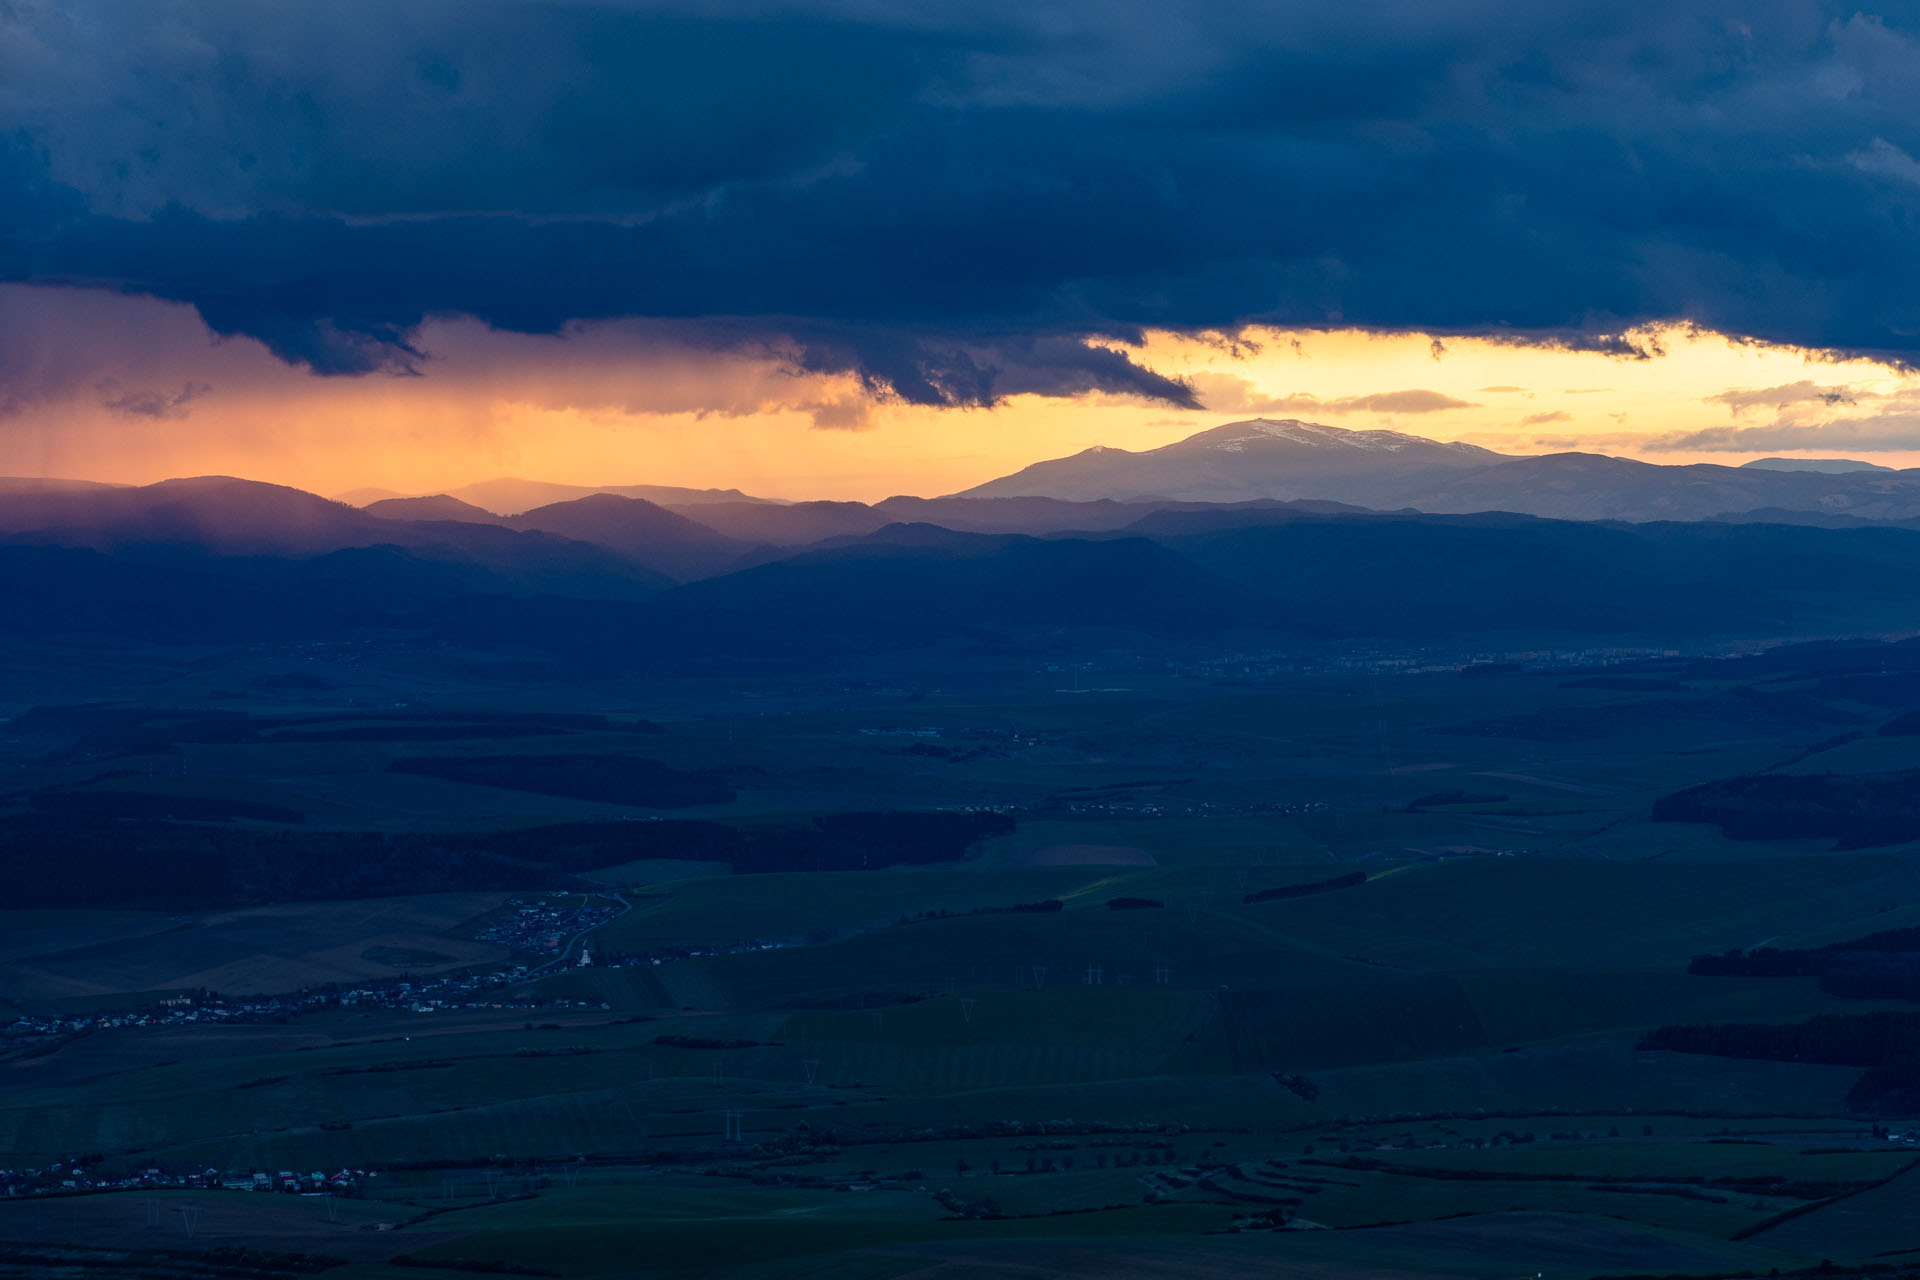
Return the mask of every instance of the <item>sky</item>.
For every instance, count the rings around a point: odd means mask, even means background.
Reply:
[[[1393,429],[1521,453],[1581,449],[1683,463],[1790,454],[1920,465],[1920,14],[1804,1],[1354,0],[1345,4],[811,0],[262,3],[258,0],[8,0],[0,5],[0,471],[138,482],[179,474],[234,473],[335,493],[367,486],[422,493],[505,474],[563,481],[736,487],[768,496],[858,498],[951,491],[1090,444],[1151,448],[1221,422],[1258,415]]]

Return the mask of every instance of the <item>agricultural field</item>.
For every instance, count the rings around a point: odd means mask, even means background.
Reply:
[[[499,906],[500,894],[450,893],[397,898],[291,904],[206,913],[100,913],[97,921],[38,920],[32,912],[0,913],[0,925],[6,926],[7,952],[0,964],[0,997],[17,1008],[41,1008],[87,1000],[110,1005],[136,993],[210,988],[244,995],[410,972],[431,972],[501,960],[507,949],[461,937],[464,925]]]
[[[1719,976],[1689,970],[1696,955],[1827,946],[1920,926],[1920,854],[1899,840],[1841,849],[1834,838],[1739,839],[1706,822],[1655,821],[1662,796],[1767,769],[1887,772],[1920,764],[1915,738],[1877,735],[1885,710],[1707,663],[1596,687],[1555,671],[1260,675],[1225,687],[1165,665],[1083,681],[1124,692],[1077,692],[1051,674],[901,673],[864,685],[777,679],[535,693],[487,687],[416,690],[399,711],[323,706],[311,690],[228,700],[219,719],[20,717],[10,756],[13,797],[64,815],[82,802],[229,805],[226,817],[138,819],[204,826],[239,867],[271,870],[299,900],[194,902],[164,908],[18,906],[0,915],[0,992],[17,1025],[0,1046],[0,1169],[78,1170],[91,1186],[0,1201],[0,1243],[77,1257],[85,1250],[245,1249],[334,1259],[324,1275],[399,1278],[474,1272],[576,1277],[997,1275],[1017,1264],[1056,1275],[1379,1277],[1766,1273],[1916,1249],[1914,1118],[1858,1104],[1863,1065],[1648,1049],[1654,1030],[1914,1014],[1898,995],[1861,997],[1808,973]],[[556,794],[611,786],[607,779],[699,778],[716,789],[662,808]],[[328,897],[329,859],[377,848],[385,876],[430,892]],[[167,1181],[296,1170],[307,1195]],[[604,753],[668,765],[612,770],[573,787],[565,762]],[[272,881],[231,871],[220,890],[233,900]],[[168,705],[193,706],[192,685],[221,677],[183,671]],[[937,815],[918,826],[859,815]]]

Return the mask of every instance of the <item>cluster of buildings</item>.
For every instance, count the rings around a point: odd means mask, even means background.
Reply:
[[[356,984],[335,984],[288,993],[232,997],[206,992],[115,1012],[26,1015],[0,1029],[0,1045],[17,1038],[58,1036],[120,1028],[284,1022],[292,1016],[331,1007],[429,1012],[458,1009],[542,1009],[599,1007],[584,1001],[551,999],[532,994],[502,995],[503,990],[531,976],[527,965],[515,965],[503,970],[416,979],[378,979]]]
[[[54,1037],[112,1029],[218,1024],[269,1023],[326,1008],[402,1010],[422,1013],[462,1009],[543,1009],[600,1007],[588,1001],[550,999],[525,991],[506,996],[503,992],[536,976],[550,964],[518,963],[495,970],[462,972],[436,977],[377,978],[350,984],[326,984],[285,993],[228,997],[209,991],[173,995],[148,1004],[111,1011],[28,1014],[0,1028],[0,1048],[21,1038]],[[598,902],[575,906],[562,895],[555,899],[517,898],[483,927],[478,937],[530,956],[562,954],[574,941],[620,913],[616,906]],[[590,963],[583,943],[580,963]],[[646,963],[648,958],[628,958],[627,963]]]
[[[40,1168],[0,1169],[0,1198],[150,1189],[223,1190],[308,1195],[353,1195],[374,1175],[365,1170],[343,1168],[331,1173],[323,1171],[224,1171],[212,1168],[181,1170],[156,1166],[113,1174],[79,1160],[57,1162]]]
[[[22,1041],[125,1028],[272,1023],[331,1008],[361,1011],[385,1010],[427,1013],[479,1009],[543,1011],[605,1009],[604,1002],[546,997],[531,989],[508,992],[552,969],[548,964],[517,963],[497,970],[458,973],[437,977],[381,978],[350,984],[327,984],[294,992],[230,997],[209,991],[171,996],[149,1004],[115,1011],[28,1014],[0,1027],[0,1053]],[[551,936],[556,920],[562,931],[551,949],[556,953],[619,911],[604,905],[573,908],[517,900],[502,919],[488,926],[486,931],[522,929],[537,942]],[[655,965],[671,960],[786,948],[798,943],[757,938],[733,943],[671,946],[643,954],[595,953],[584,939],[573,965],[580,968]]]
[[[524,897],[514,899],[487,921],[476,935],[476,940],[492,943],[524,954],[555,955],[565,949],[572,939],[618,915],[619,907],[605,902],[591,901],[584,905],[570,905],[566,900],[569,895],[560,894],[546,898]]]

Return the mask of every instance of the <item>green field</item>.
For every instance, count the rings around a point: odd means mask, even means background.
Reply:
[[[1221,687],[1163,664],[1110,678],[1125,694],[1070,695],[1047,670],[899,672],[868,686],[780,677],[534,693],[469,689],[435,695],[423,669],[408,695],[497,710],[614,710],[658,723],[657,735],[597,730],[491,740],[208,743],[124,761],[132,786],[270,800],[306,812],[310,827],[410,833],[655,814],[386,772],[398,755],[629,752],[724,774],[740,798],[671,816],[803,828],[818,815],[996,806],[1018,824],[953,864],[747,875],[724,863],[662,857],[589,870],[633,906],[592,938],[599,965],[543,971],[504,991],[500,1010],[328,1009],[246,1026],[100,1030],[0,1060],[0,1167],[96,1157],[103,1166],[371,1171],[359,1197],[344,1202],[205,1191],[207,1239],[333,1255],[340,1280],[392,1280],[513,1266],[571,1277],[1037,1275],[1374,1280],[1379,1277],[1767,1273],[1914,1249],[1912,1148],[1888,1141],[1847,1100],[1861,1069],[1640,1051],[1639,1036],[1667,1023],[1778,1021],[1915,1006],[1833,995],[1815,978],[1707,978],[1686,973],[1692,955],[1758,946],[1807,947],[1920,923],[1920,855],[1908,844],[1838,852],[1827,839],[1734,842],[1712,826],[1652,823],[1652,802],[1681,787],[1767,768],[1911,768],[1920,746],[1869,732],[1884,711],[1837,702],[1816,716],[1710,675],[1660,693],[1562,687],[1558,675],[1316,673]],[[473,933],[511,895],[481,892],[160,912],[16,911],[0,917],[0,991],[9,1015],[136,1004],[145,993],[213,986],[237,993],[505,960]],[[148,1210],[130,1193],[83,1198],[65,1224],[0,1203],[0,1239],[141,1248]],[[42,753],[17,760],[21,786],[92,786],[86,767]],[[1365,883],[1252,904],[1248,895],[1356,873]],[[168,688],[183,702],[212,677],[183,671]],[[1814,751],[1848,724],[1864,736]]]

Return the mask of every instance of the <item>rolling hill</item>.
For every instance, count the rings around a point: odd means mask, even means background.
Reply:
[[[709,503],[764,503],[780,505],[774,500],[755,497],[734,489],[702,489],[657,485],[576,485],[508,478],[499,478],[449,490],[447,495],[500,515],[523,513],[539,507],[604,493],[642,499],[660,504],[697,505]]]
[[[386,519],[405,520],[437,520],[492,524],[505,524],[504,518],[485,509],[444,494],[405,498],[399,497],[382,499],[367,503],[362,509],[368,514]]]
[[[1853,515],[1868,519],[1906,519],[1920,516],[1920,472],[1785,470],[1700,464],[1666,466],[1594,454],[1564,453],[1502,462],[1407,495],[1406,504],[1425,511],[1457,513],[1502,510],[1573,520],[1706,520],[1765,508]]]
[[[706,576],[734,565],[749,546],[642,498],[604,493],[543,506],[511,518],[506,523],[517,529],[555,534],[609,550],[660,573],[682,580]]]
[[[13,496],[0,507],[0,539],[24,546],[90,550],[157,565],[188,565],[194,573],[226,578],[253,575],[264,564],[293,565],[343,553],[386,549],[415,566],[407,572],[445,578],[447,591],[553,592],[594,597],[629,598],[670,585],[672,579],[617,551],[547,531],[506,529],[497,520],[387,519],[292,488],[225,477],[203,477],[141,486],[41,492]],[[391,577],[391,560],[380,560],[383,577]]]

